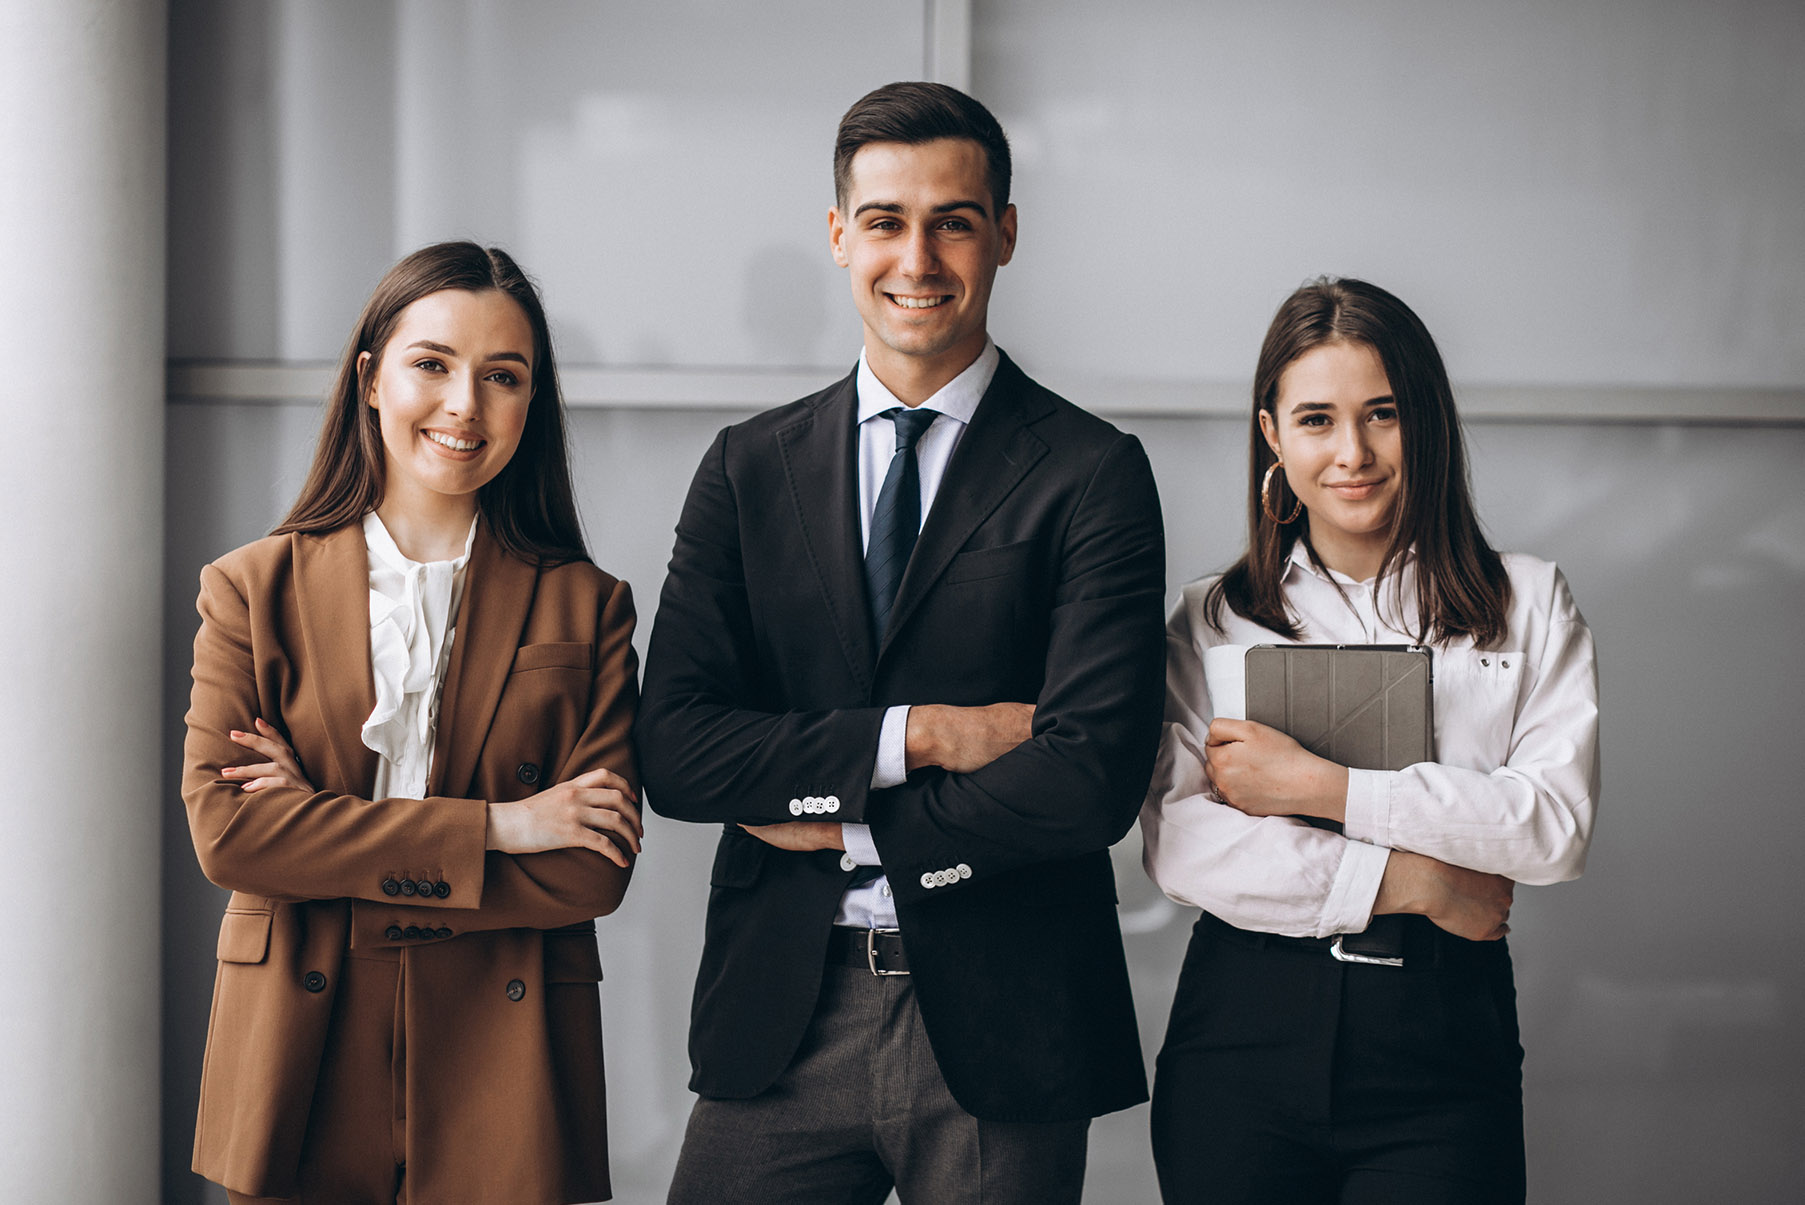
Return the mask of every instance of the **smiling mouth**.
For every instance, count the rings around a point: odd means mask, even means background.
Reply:
[[[455,452],[472,452],[481,448],[486,441],[479,439],[466,439],[435,431],[428,430],[423,433],[429,440],[442,447]]]
[[[1364,481],[1337,483],[1325,486],[1330,490],[1342,495],[1356,500],[1364,498],[1383,483],[1376,479],[1369,481]]]
[[[885,296],[892,302],[905,309],[929,309],[937,307],[950,299],[949,295],[937,295],[926,297],[909,297],[886,292]]]

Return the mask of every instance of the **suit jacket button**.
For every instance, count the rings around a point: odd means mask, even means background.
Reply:
[[[541,773],[539,767],[532,763],[522,763],[517,769],[516,774],[519,781],[525,785],[530,786],[535,785],[540,779]]]
[[[824,801],[825,810],[829,813],[836,813],[840,808],[840,801],[836,795],[828,795]]]
[[[398,941],[402,939],[404,935],[403,929],[397,925],[389,925],[385,931],[386,938],[391,941]]]
[[[420,927],[411,925],[404,930],[404,937],[408,939],[418,939],[421,935]]]
[[[518,1002],[524,998],[526,991],[526,987],[523,981],[515,979],[509,981],[506,987],[506,995],[512,1001]]]
[[[448,898],[451,893],[451,885],[446,881],[441,881],[434,885],[433,894],[439,898]]]
[[[969,879],[972,875],[972,868],[967,864],[961,863],[955,868],[958,878],[962,879]]]
[[[436,937],[440,939],[447,939],[453,936],[453,931],[448,927],[439,927],[436,932]]]
[[[389,877],[384,879],[381,884],[381,888],[384,893],[389,896],[396,896],[401,890],[399,882],[393,878]]]
[[[309,993],[318,993],[324,990],[327,984],[327,979],[325,975],[317,971],[309,971],[303,976],[302,985]]]
[[[804,806],[803,801],[799,798],[792,798],[789,802],[789,809],[792,815],[799,816],[803,814]]]
[[[400,881],[399,888],[401,894],[408,896],[416,895],[417,887],[413,880],[404,879]]]
[[[416,883],[416,893],[423,897],[432,897],[434,894],[434,885],[430,880],[422,879]]]
[[[936,877],[933,872],[927,872],[922,874],[920,879],[921,885],[925,888],[932,888],[938,885],[936,881]]]

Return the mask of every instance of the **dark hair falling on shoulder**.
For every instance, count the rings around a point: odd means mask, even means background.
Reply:
[[[1221,606],[1293,640],[1301,633],[1285,604],[1281,585],[1295,540],[1306,538],[1307,518],[1285,525],[1272,520],[1262,505],[1261,483],[1276,458],[1261,432],[1259,412],[1275,413],[1280,381],[1287,367],[1316,347],[1341,342],[1369,345],[1381,359],[1398,412],[1404,469],[1388,548],[1372,588],[1391,582],[1394,604],[1401,603],[1401,581],[1394,572],[1414,547],[1418,640],[1437,644],[1464,635],[1482,647],[1494,645],[1505,633],[1511,587],[1501,559],[1482,534],[1472,502],[1461,429],[1447,373],[1433,339],[1417,315],[1397,297],[1367,281],[1323,277],[1297,290],[1280,306],[1264,339],[1254,379],[1249,462],[1249,543],[1246,553],[1212,586],[1205,599],[1205,618],[1220,630]],[[1288,486],[1280,486],[1272,503],[1277,513],[1287,515],[1298,501]]]
[[[477,493],[483,526],[513,557],[546,565],[589,560],[574,500],[564,410],[547,320],[536,288],[506,252],[468,242],[446,242],[425,247],[403,258],[386,273],[366,303],[338,365],[312,466],[297,501],[273,534],[326,531],[353,522],[381,504],[384,495],[385,463],[378,412],[367,403],[374,372],[360,379],[358,360],[365,352],[378,364],[403,311],[418,299],[443,290],[500,291],[519,303],[534,333],[531,404],[519,444],[507,465]]]

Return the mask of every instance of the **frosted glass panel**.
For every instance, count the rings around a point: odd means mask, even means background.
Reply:
[[[1137,0],[1100,9],[1082,0],[992,0],[975,6],[973,84],[1011,133],[1017,153],[1020,248],[996,288],[998,342],[1042,365],[1160,378],[1245,379],[1266,321],[1288,290],[1318,273],[1364,276],[1398,292],[1422,313],[1463,380],[1485,383],[1799,385],[1805,375],[1805,123],[1805,7],[1789,0],[1739,0],[1703,5],[1544,0],[1504,5],[1475,0],[1364,0],[1342,4],[1199,4],[1184,0]]]

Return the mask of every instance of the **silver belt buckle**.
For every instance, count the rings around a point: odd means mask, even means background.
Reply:
[[[878,934],[893,935],[900,935],[900,928],[878,929],[874,928],[867,931],[867,958],[869,971],[875,976],[906,976],[911,973],[907,970],[898,970],[882,969],[878,966],[875,942]]]
[[[1344,950],[1343,945],[1343,935],[1339,934],[1333,938],[1330,952],[1333,958],[1341,962],[1393,967],[1404,967],[1403,957],[1384,957],[1365,955]]]

